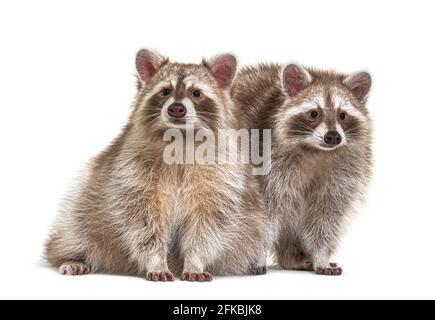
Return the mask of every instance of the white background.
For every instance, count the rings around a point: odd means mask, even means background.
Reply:
[[[435,51],[433,46],[435,25],[433,1],[226,1],[49,1],[1,1],[0,9],[0,298],[218,298],[258,299],[349,298],[434,298],[435,269],[434,150],[434,95]],[[63,277],[41,263],[42,246],[64,191],[84,162],[110,142],[125,122],[135,92],[134,59],[136,51],[143,47],[155,48],[181,62],[198,62],[201,58],[227,51],[236,52],[242,65],[260,61],[295,62],[347,72],[367,69],[373,74],[374,84],[369,104],[375,123],[376,170],[368,200],[350,226],[337,257],[345,269],[344,277],[332,278],[291,271],[270,271],[267,276],[218,278],[213,283],[151,283],[139,278],[103,275]]]

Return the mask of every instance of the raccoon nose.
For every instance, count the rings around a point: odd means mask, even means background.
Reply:
[[[325,134],[324,139],[325,143],[329,145],[338,145],[341,143],[342,139],[341,135],[336,131],[330,131]]]
[[[177,118],[183,118],[186,114],[187,110],[186,110],[185,106],[179,103],[174,103],[168,107],[168,113],[170,117]]]

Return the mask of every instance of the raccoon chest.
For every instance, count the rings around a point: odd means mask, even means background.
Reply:
[[[303,187],[299,178],[299,175],[297,171],[288,170],[284,171],[277,170],[267,177],[267,188],[266,192],[269,204],[271,210],[281,215],[294,215],[298,211],[300,206],[302,203]]]
[[[276,170],[278,171],[269,178],[269,194],[272,199],[273,208],[282,215],[289,217],[290,216],[297,221],[304,216],[305,209],[307,204],[307,199],[315,187],[323,183],[323,179],[316,168],[307,169],[302,166],[294,164],[287,167],[286,170]]]
[[[160,179],[158,186],[157,195],[162,205],[166,220],[172,225],[177,225],[183,220],[188,219],[191,212],[201,203],[210,201],[210,195],[214,194],[217,186],[222,187],[217,176],[212,172],[202,171],[194,168],[186,167],[180,167]]]
[[[159,202],[161,206],[161,213],[165,218],[169,226],[173,226],[177,225],[182,218],[182,213],[185,206],[183,199],[183,195],[187,191],[183,187],[181,183],[176,180],[167,180],[165,181],[161,181],[157,190],[157,197],[159,198]]]

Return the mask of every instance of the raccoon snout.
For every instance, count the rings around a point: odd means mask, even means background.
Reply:
[[[182,118],[186,115],[187,111],[185,106],[179,103],[174,103],[168,107],[168,114],[170,117],[177,118]]]
[[[324,139],[325,143],[333,146],[341,144],[342,138],[338,131],[330,131],[325,134]]]

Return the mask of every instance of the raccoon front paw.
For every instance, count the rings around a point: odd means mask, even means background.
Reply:
[[[91,272],[91,267],[81,262],[70,261],[62,264],[59,268],[59,272],[63,275],[73,276],[90,274],[89,273]]]
[[[146,280],[156,282],[170,282],[175,280],[175,278],[173,274],[171,272],[167,271],[165,272],[148,272],[146,276]]]
[[[252,275],[265,275],[267,272],[267,267],[265,266],[256,266],[258,267],[254,267],[249,270],[249,274]]]
[[[316,271],[312,262],[308,260],[306,261],[300,261],[302,262],[293,263],[289,266],[286,266],[282,268],[289,270],[302,271]],[[330,268],[338,268],[337,263],[329,263]]]
[[[181,279],[182,281],[199,282],[208,282],[212,281],[213,277],[212,274],[204,272],[202,273],[189,273],[185,272],[184,274],[183,272]]]
[[[338,265],[334,263],[330,263],[330,267],[324,267],[326,268],[320,267],[316,268],[315,273],[320,275],[335,276],[339,276],[343,274],[343,270],[342,268],[337,266]]]

